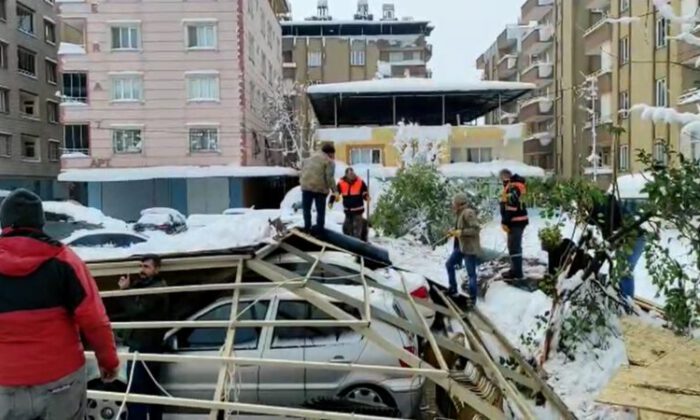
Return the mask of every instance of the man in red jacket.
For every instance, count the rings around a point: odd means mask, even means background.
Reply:
[[[95,283],[86,266],[72,250],[47,236],[43,231],[44,217],[41,199],[30,191],[19,189],[10,194],[0,206],[0,355],[0,420],[41,418],[56,420],[83,420],[86,407],[86,379],[84,350],[81,340],[81,333],[96,354],[103,380],[110,381],[116,379],[119,364],[112,329]]]

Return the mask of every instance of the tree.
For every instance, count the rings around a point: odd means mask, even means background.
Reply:
[[[305,101],[305,86],[296,84],[290,85],[279,81],[273,90],[273,94],[267,97],[263,110],[263,119],[269,128],[268,135],[270,141],[268,149],[272,152],[281,155],[283,164],[299,169],[304,158],[308,156],[314,148],[314,136],[313,129],[306,130],[304,124],[305,118],[301,113],[300,101]]]

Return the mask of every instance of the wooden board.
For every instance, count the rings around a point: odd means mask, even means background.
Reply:
[[[649,366],[659,361],[690,342],[690,338],[678,336],[668,330],[648,325],[641,322],[636,318],[628,317],[621,321],[623,333],[630,365],[637,366]]]

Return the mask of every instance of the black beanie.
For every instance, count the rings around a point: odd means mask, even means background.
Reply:
[[[17,189],[7,196],[0,207],[0,227],[4,229],[9,227],[20,228],[42,228],[45,223],[44,211],[40,197],[28,190],[24,189]]]

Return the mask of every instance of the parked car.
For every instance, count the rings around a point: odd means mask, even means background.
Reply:
[[[403,293],[404,289],[402,281],[406,281],[406,288],[411,296],[418,300],[422,299],[430,300],[430,285],[427,279],[419,274],[401,271],[391,268],[372,270],[365,268],[366,278]],[[326,251],[321,258],[321,262],[339,268],[349,274],[359,274],[361,270],[361,265],[353,256],[343,252]],[[273,257],[271,261],[280,266],[295,272],[307,272],[311,267],[310,263],[293,254],[282,254]],[[418,326],[421,322],[407,299],[397,299],[398,304],[409,320]],[[435,311],[424,306],[418,305],[419,310],[430,326],[435,319]],[[358,283],[351,279],[334,280],[334,274],[328,273],[329,281],[323,282],[332,282],[349,285],[357,285]],[[309,256],[320,257],[320,253],[310,252]]]
[[[176,210],[168,208],[149,208],[141,211],[141,216],[134,226],[135,232],[154,231],[161,231],[170,234],[174,234],[183,232],[187,230],[186,217]]]
[[[422,377],[354,370],[346,371],[312,368],[242,365],[237,368],[238,383],[235,391],[240,402],[284,406],[299,407],[342,400],[358,405],[397,410],[402,417],[410,418],[418,412],[425,381]],[[404,365],[397,358],[348,327],[257,327],[235,328],[234,350],[237,357],[317,362],[350,363],[399,367]],[[249,308],[239,316],[238,320],[327,320],[331,318],[312,304],[287,291],[279,291],[273,294],[259,291],[241,293],[239,308]],[[161,369],[158,380],[169,393],[176,397],[212,400],[220,364],[196,362],[166,363]],[[170,330],[164,337],[167,349],[175,354],[211,356],[219,355],[227,333],[225,328],[184,328]],[[371,328],[396,345],[415,353],[417,344],[415,338],[397,328],[373,318]],[[192,316],[189,320],[229,321],[232,302],[230,297],[215,302]],[[373,306],[402,317],[404,313],[387,292],[372,288],[370,299]],[[363,288],[356,286],[331,286],[357,299],[363,298]],[[88,401],[88,417],[105,418],[99,411],[90,407],[104,408],[107,402]],[[355,307],[330,299],[334,305],[360,318],[361,314]],[[92,361],[90,369],[91,377],[97,378],[96,366]]]
[[[126,222],[106,216],[100,210],[84,206],[82,204],[72,201],[44,201],[42,204],[44,211],[46,222],[44,229],[48,235],[58,240],[64,240],[79,231],[106,229],[122,231],[128,229]]]
[[[77,232],[66,239],[62,240],[63,243],[72,247],[102,247],[127,248],[136,244],[145,242],[149,239],[142,235],[126,231],[126,232],[102,230],[84,231]]]

